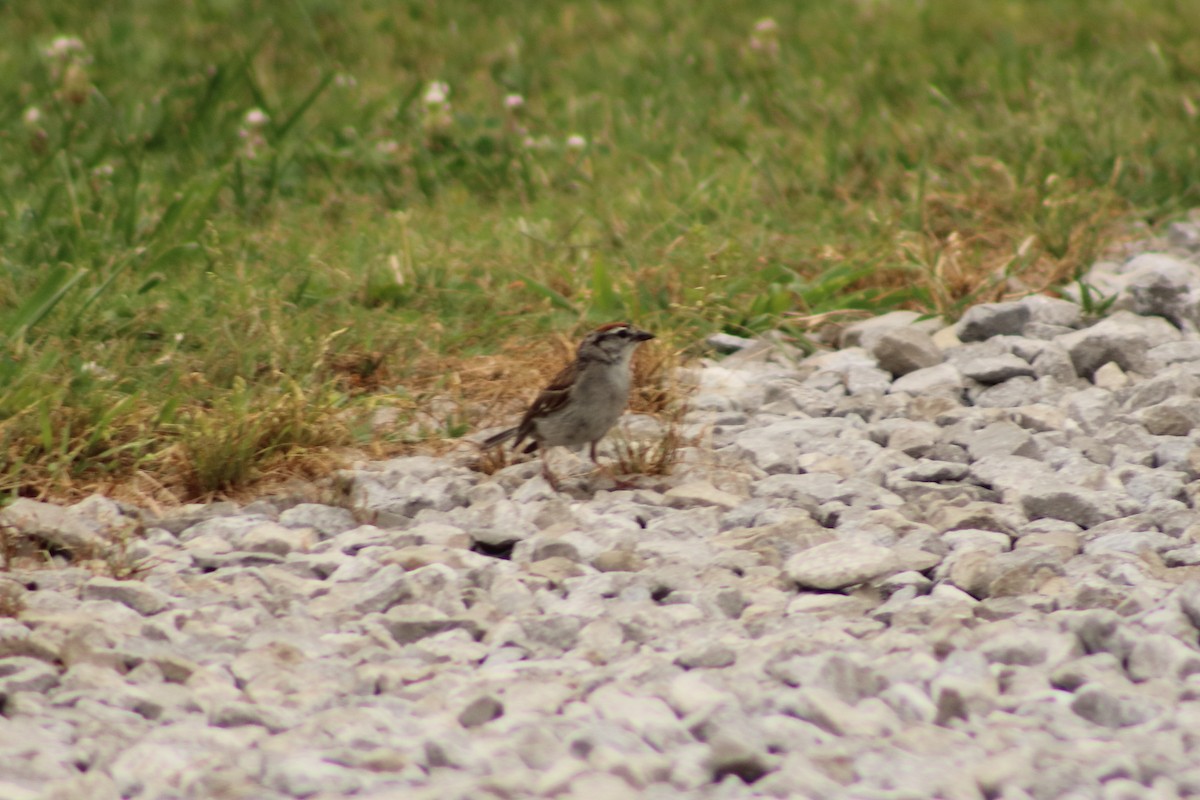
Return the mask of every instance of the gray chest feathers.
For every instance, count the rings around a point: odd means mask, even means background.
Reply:
[[[562,410],[541,421],[537,424],[539,438],[550,443],[570,447],[575,447],[600,440],[619,419],[627,404],[630,387],[630,378],[627,370],[588,370],[582,375],[573,389],[572,402],[565,404]]]

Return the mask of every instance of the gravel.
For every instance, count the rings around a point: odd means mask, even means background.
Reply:
[[[0,798],[792,798],[1168,798],[1200,796],[1200,437],[1199,222],[1174,225],[1158,249],[1095,265],[1086,282],[1115,296],[1109,315],[1090,319],[1076,303],[1044,297],[975,307],[951,330],[903,313],[854,326],[838,350],[805,357],[776,338],[712,340],[728,356],[684,371],[695,387],[674,474],[636,477],[627,489],[562,453],[565,493],[554,494],[527,462],[487,477],[468,468],[469,448],[446,458],[417,457],[354,465],[330,482],[343,499],[334,505],[284,498],[183,507],[158,516],[99,497],[63,507],[22,499],[0,512],[10,534],[47,552],[55,567],[0,573]],[[135,525],[125,558],[144,567],[122,581],[81,568]]]

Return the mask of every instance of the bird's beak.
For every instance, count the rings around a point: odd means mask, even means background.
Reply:
[[[641,342],[657,338],[655,335],[649,332],[642,330],[638,330],[634,335],[635,340]]]

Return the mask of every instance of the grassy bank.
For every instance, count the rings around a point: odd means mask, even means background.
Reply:
[[[953,315],[967,303],[1019,288],[1040,289],[1069,279],[1134,220],[1157,224],[1200,203],[1200,6],[1192,2],[1015,0],[753,3],[737,10],[679,1],[535,4],[517,13],[490,2],[339,3],[297,0],[276,16],[271,5],[219,2],[113,4],[96,9],[50,0],[0,7],[0,494],[68,496],[99,488],[165,501],[234,490],[266,475],[319,472],[343,446],[383,453],[485,424],[571,336],[595,322],[631,317],[677,347],[712,329],[755,332],[843,309],[914,308]],[[389,426],[370,424],[379,409],[399,409]]]

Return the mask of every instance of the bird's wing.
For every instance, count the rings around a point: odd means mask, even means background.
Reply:
[[[561,370],[547,386],[542,390],[526,412],[518,426],[517,437],[514,447],[533,432],[535,420],[549,415],[561,409],[569,399],[576,377],[577,365],[573,362]]]

